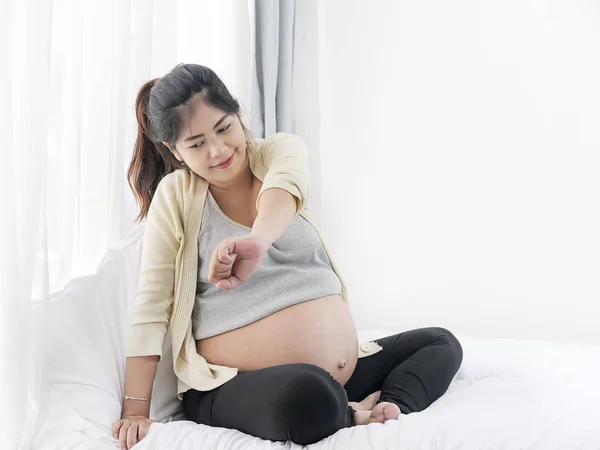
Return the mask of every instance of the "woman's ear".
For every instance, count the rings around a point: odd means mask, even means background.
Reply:
[[[180,153],[176,150],[171,148],[169,144],[165,141],[162,141],[162,144],[170,150],[171,152],[179,162],[183,162],[183,160],[179,154]]]

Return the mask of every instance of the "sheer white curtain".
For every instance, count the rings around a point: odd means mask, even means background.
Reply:
[[[0,448],[26,448],[43,418],[45,383],[43,367],[43,312],[50,293],[61,288],[68,279],[93,272],[104,251],[128,234],[137,211],[125,177],[136,133],[134,102],[137,91],[146,80],[163,75],[180,62],[205,64],[216,71],[244,106],[250,104],[251,66],[251,45],[247,3],[234,0],[216,2],[190,0],[0,0],[0,127],[2,175],[0,179],[0,305],[1,311]]]

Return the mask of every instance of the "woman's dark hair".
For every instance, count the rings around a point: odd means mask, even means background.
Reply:
[[[140,207],[140,212],[135,221],[141,220],[147,216],[151,201],[158,185],[164,176],[178,169],[185,168],[162,142],[166,142],[174,149],[181,124],[181,107],[195,96],[200,95],[207,104],[226,113],[240,115],[240,105],[216,74],[209,68],[195,64],[180,64],[162,78],[149,81],[142,86],[137,96],[135,106],[138,125],[138,132],[133,154],[128,170],[128,182]],[[244,127],[248,142],[250,142],[248,130]]]

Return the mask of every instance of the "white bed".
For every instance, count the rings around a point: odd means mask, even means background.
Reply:
[[[327,439],[308,447],[315,450],[326,449],[491,449],[600,449],[600,346],[561,345],[532,341],[478,339],[459,335],[464,351],[464,362],[456,378],[445,395],[424,412],[401,417],[398,421],[344,429]],[[113,449],[119,447],[110,430],[112,421],[119,416],[124,372],[124,345],[128,327],[131,302],[136,287],[143,229],[140,225],[123,244],[106,255],[96,275],[72,280],[66,288],[54,296],[48,312],[48,329],[47,348],[50,389],[47,404],[47,420],[35,443],[35,449]],[[163,358],[159,364],[151,415],[162,422],[153,424],[149,434],[135,449],[225,450],[240,449],[302,448],[293,444],[268,442],[231,430],[202,426],[183,420],[179,403],[175,398],[175,380],[172,370],[170,343],[167,339]],[[359,330],[360,340],[368,340],[402,330]]]

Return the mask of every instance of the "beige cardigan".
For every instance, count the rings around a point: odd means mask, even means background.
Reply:
[[[165,176],[159,184],[151,203],[145,226],[140,273],[132,320],[130,337],[126,351],[126,357],[157,355],[161,356],[164,338],[169,324],[172,337],[174,370],[178,378],[178,397],[190,388],[203,391],[210,390],[223,384],[237,375],[237,369],[208,363],[196,350],[196,344],[192,334],[192,313],[195,300],[198,264],[198,254],[197,243],[208,186],[207,182],[192,172],[182,169]],[[297,212],[316,228],[308,209],[310,177],[306,149],[302,139],[295,135],[279,133],[264,140],[258,138],[248,150],[251,171],[263,183],[257,202],[264,191],[271,188],[280,188],[289,192],[297,198],[298,207]],[[359,357],[369,356],[381,350],[380,346],[373,342],[359,344]],[[324,243],[325,250],[342,285],[341,297],[347,302],[347,290]]]

